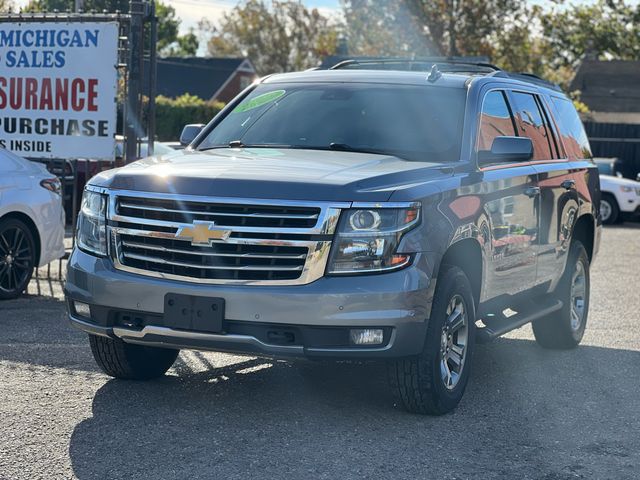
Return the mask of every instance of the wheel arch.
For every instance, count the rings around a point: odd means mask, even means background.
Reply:
[[[596,221],[592,214],[588,214],[581,215],[577,220],[573,228],[572,239],[580,240],[587,252],[590,263],[591,262],[594,254],[595,232],[595,223]]]
[[[450,245],[445,252],[441,261],[440,266],[447,265],[455,266],[463,270],[471,285],[474,301],[477,309],[480,301],[484,274],[483,258],[482,251],[480,244],[476,238],[464,238]]]
[[[33,237],[35,245],[35,252],[36,256],[35,261],[35,265],[38,266],[40,261],[41,255],[41,240],[39,232],[37,227],[34,221],[26,214],[22,212],[13,211],[8,213],[7,213],[0,217],[0,221],[7,219],[14,219],[22,221],[29,229]]]
[[[620,203],[617,197],[614,192],[606,190],[602,190],[601,193],[601,198],[604,197],[611,198],[615,203],[619,209]]]

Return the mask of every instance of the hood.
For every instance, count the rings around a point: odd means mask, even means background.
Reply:
[[[625,186],[633,188],[640,188],[640,182],[625,178],[616,176],[606,175],[600,175],[601,186],[607,184],[612,185]]]
[[[325,201],[387,201],[396,189],[432,181],[443,176],[442,164],[405,161],[393,156],[347,152],[290,149],[236,149],[226,148],[206,151],[182,151],[163,156],[151,157],[135,162],[125,167],[100,173],[89,182],[93,185],[114,189],[226,197],[267,198]]]

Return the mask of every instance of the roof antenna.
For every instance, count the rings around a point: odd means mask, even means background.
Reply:
[[[427,80],[432,83],[436,82],[439,78],[441,78],[442,74],[438,68],[437,64],[433,64]]]

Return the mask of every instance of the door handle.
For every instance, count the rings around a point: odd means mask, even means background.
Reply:
[[[571,179],[567,179],[562,182],[561,185],[565,190],[570,190],[574,188],[575,188],[575,180]]]
[[[533,198],[539,195],[541,190],[540,191],[540,187],[535,186],[531,186],[531,187],[526,188],[524,192],[525,195],[531,198]]]

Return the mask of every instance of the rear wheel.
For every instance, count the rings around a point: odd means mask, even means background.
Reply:
[[[615,198],[610,194],[603,194],[600,203],[600,214],[603,224],[614,224],[618,222],[620,215],[619,207]]]
[[[163,376],[173,364],[179,354],[179,350],[143,346],[141,345],[128,344],[119,339],[115,339],[99,336],[89,335],[90,345],[94,358],[99,367],[107,374],[113,377],[121,379],[142,380],[157,378]]]
[[[389,364],[389,376],[392,387],[399,401],[406,410],[415,413],[438,415],[451,411],[458,405],[464,393],[468,381],[475,338],[475,308],[470,283],[462,270],[453,266],[444,266],[439,278],[431,316],[429,320],[424,348],[420,355],[394,361]]]
[[[11,218],[0,221],[0,299],[9,299],[18,297],[26,288],[32,276],[36,261],[36,252],[34,238],[28,226],[20,220]]]
[[[564,275],[557,287],[555,294],[563,303],[563,308],[547,316],[533,322],[533,331],[537,342],[543,347],[560,349],[576,347],[581,341],[585,331],[588,315],[590,286],[589,261],[587,253],[581,241],[574,240],[571,246]]]

